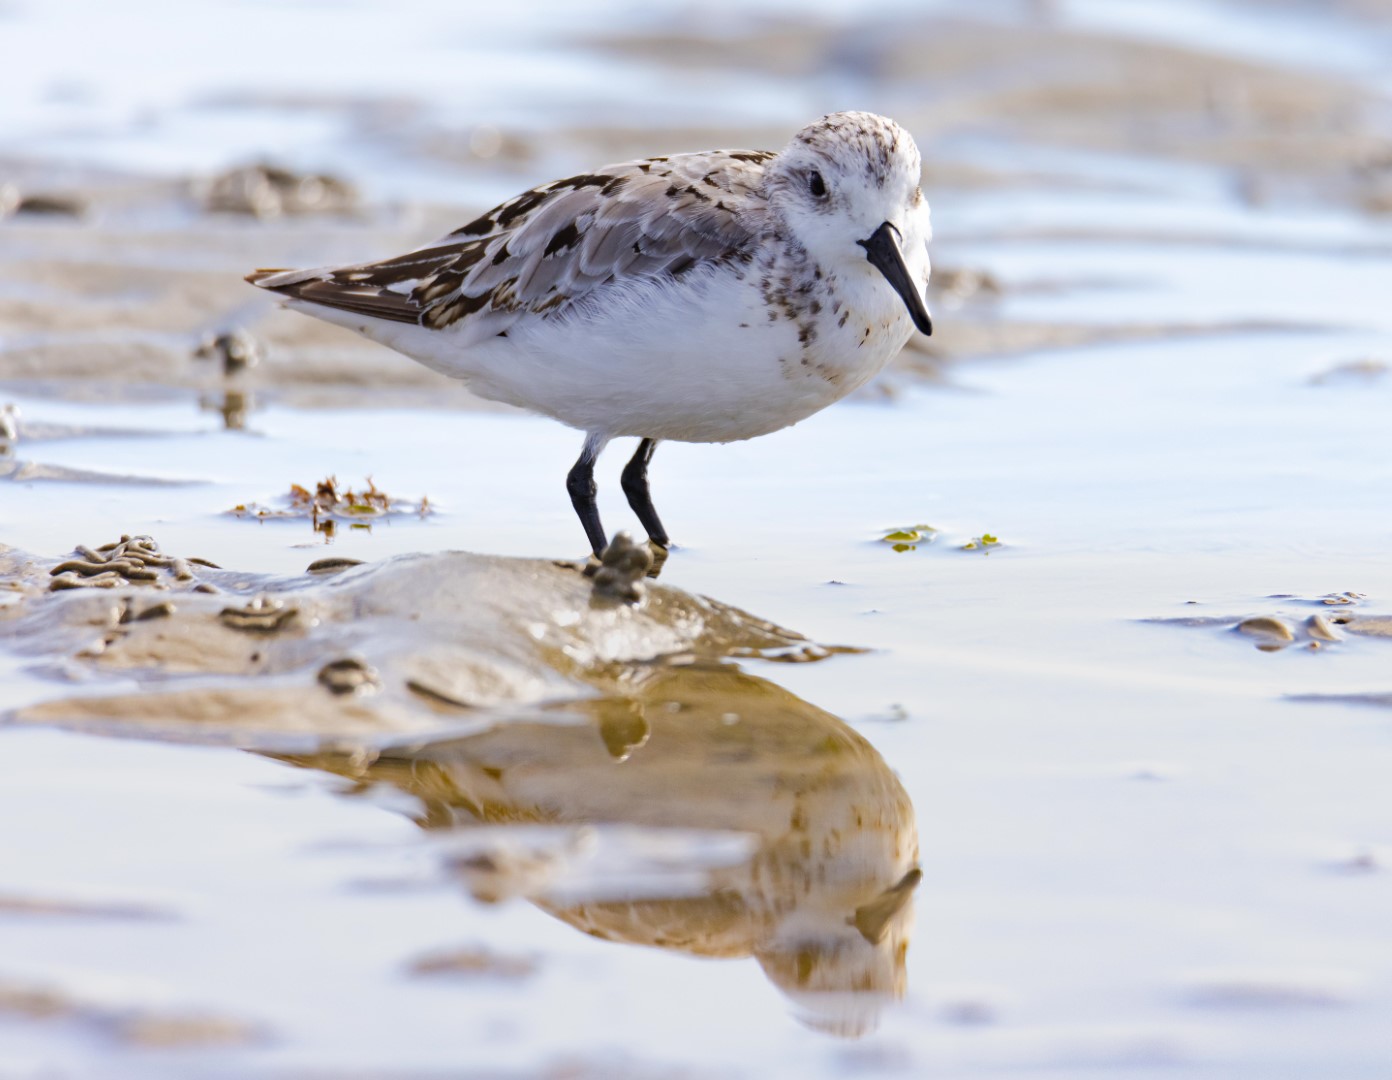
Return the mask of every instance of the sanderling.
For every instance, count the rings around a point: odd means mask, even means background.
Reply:
[[[586,433],[581,455],[567,476],[567,489],[595,553],[607,545],[596,504],[595,460],[611,438],[634,435],[642,440],[622,474],[623,492],[654,543],[667,548],[669,539],[649,496],[647,469],[658,441],[729,442],[763,435],[796,423],[852,392],[881,370],[917,330],[932,333],[923,295],[929,273],[930,212],[920,189],[920,158],[912,137],[893,121],[864,111],[826,115],[798,132],[783,151],[719,150],[649,158],[605,167],[528,190],[424,248],[396,258],[338,268],[256,271],[247,280],[281,295],[289,306],[360,333],[466,383],[474,393],[555,418]]]

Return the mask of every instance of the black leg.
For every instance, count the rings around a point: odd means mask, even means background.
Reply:
[[[644,437],[633,457],[624,468],[621,480],[623,489],[630,505],[646,530],[651,541],[664,548],[669,547],[669,538],[652,504],[647,477],[647,468],[657,445],[657,440]]]
[[[601,523],[596,501],[597,488],[593,476],[594,465],[604,442],[591,435],[586,441],[581,455],[567,476],[567,489],[595,555],[601,555],[608,542]]]

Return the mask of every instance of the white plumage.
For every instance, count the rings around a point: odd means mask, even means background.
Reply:
[[[550,416],[587,433],[584,452],[568,479],[571,494],[596,554],[606,545],[594,505],[593,462],[606,442],[617,435],[644,439],[624,476],[624,489],[655,544],[668,541],[647,494],[646,466],[657,441],[725,442],[760,436],[797,422],[845,396],[879,372],[917,328],[932,331],[923,296],[928,277],[929,210],[919,189],[920,161],[911,137],[887,118],[855,112],[831,114],[801,130],[781,153],[711,150],[609,166],[527,191],[435,243],[396,259],[338,268],[257,272],[247,279],[284,297],[288,306],[364,334],[468,385],[473,392]]]

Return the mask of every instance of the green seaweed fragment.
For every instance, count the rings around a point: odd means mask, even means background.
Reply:
[[[880,538],[881,542],[890,544],[892,549],[897,552],[916,550],[918,543],[932,543],[937,537],[939,530],[929,524],[919,524],[895,528],[886,531]]]

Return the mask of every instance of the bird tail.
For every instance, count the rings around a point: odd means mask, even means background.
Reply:
[[[324,277],[324,269],[304,269],[300,270],[280,268],[258,269],[245,276],[246,281],[259,287],[275,291]]]
[[[323,268],[299,269],[258,269],[244,278],[249,283],[276,293],[292,301],[304,301],[306,310],[330,321],[344,322],[325,313],[321,309],[331,309],[357,316],[367,316],[390,321],[414,324],[419,321],[420,310],[408,295],[391,291],[385,288],[335,280],[335,270]]]

